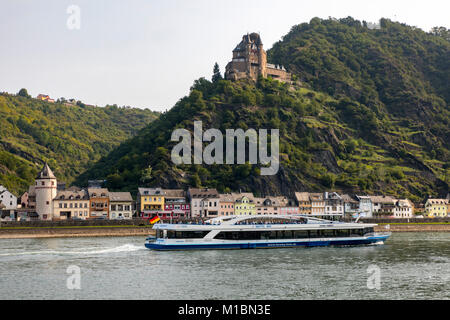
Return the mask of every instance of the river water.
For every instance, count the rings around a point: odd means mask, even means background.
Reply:
[[[329,247],[244,250],[217,250],[161,252],[150,251],[143,246],[145,237],[31,239],[0,239],[0,299],[450,299],[450,233],[424,233],[396,233],[383,245],[348,247]]]

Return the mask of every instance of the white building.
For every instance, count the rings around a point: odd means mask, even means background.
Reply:
[[[110,204],[110,219],[132,219],[133,213],[132,208],[132,204],[133,200],[130,192],[109,192]]]
[[[386,215],[393,215],[394,213],[395,206],[398,200],[390,196],[380,195],[378,196],[369,196],[371,200],[372,204],[372,210],[374,214],[379,215],[383,214]]]
[[[53,202],[53,219],[59,220],[76,219],[80,219],[85,220],[88,218],[89,210],[89,196],[86,190],[64,190],[58,192]]]
[[[372,217],[373,215],[373,210],[371,198],[368,196],[360,196],[356,195],[357,200],[358,198],[359,204],[359,209],[358,211],[361,217]]]
[[[220,204],[220,197],[216,189],[212,188],[211,189],[207,188],[203,189],[195,188],[189,188],[187,195],[190,201],[191,215],[193,217],[201,217],[216,216],[219,214]]]
[[[343,216],[344,214],[344,202],[342,198],[338,193],[334,192],[324,192],[325,208],[325,214],[339,215]]]
[[[412,218],[413,216],[413,211],[414,207],[412,202],[408,199],[400,199],[396,201],[393,214],[395,219],[396,218]]]
[[[0,205],[1,203],[4,207],[3,209],[11,210],[13,209],[17,209],[17,197],[15,196],[3,186],[1,184],[0,186]]]
[[[53,200],[56,196],[57,192],[57,180],[46,162],[43,168],[36,178],[35,183],[36,205],[36,212],[39,216],[39,220],[52,220],[53,216]]]

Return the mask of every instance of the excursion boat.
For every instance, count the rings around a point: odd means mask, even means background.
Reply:
[[[375,233],[373,228],[377,225],[364,223],[331,221],[304,215],[272,215],[254,216],[227,216],[215,218],[207,221],[203,224],[169,224],[157,223],[153,227],[156,231],[156,237],[148,237],[145,242],[145,246],[150,249],[157,250],[213,249],[237,249],[326,246],[365,245],[384,242],[391,234],[387,233]]]

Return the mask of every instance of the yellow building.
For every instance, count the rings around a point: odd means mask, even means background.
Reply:
[[[235,207],[234,214],[237,215],[256,215],[255,203],[254,198],[252,193],[242,193],[238,194],[232,194],[235,199]]]
[[[295,192],[295,197],[298,203],[299,209],[299,213],[302,214],[311,214],[311,203],[310,196],[309,192]]]
[[[446,217],[448,213],[447,209],[448,201],[447,199],[428,199],[425,204],[425,215],[429,217]]]
[[[165,192],[160,188],[138,188],[137,203],[137,207],[142,217],[149,217],[149,215],[156,214],[159,212],[165,211],[164,210]]]

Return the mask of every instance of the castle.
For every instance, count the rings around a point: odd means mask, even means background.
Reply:
[[[284,82],[291,82],[291,74],[286,71],[283,67],[267,63],[267,56],[265,51],[259,34],[255,33],[243,35],[242,40],[233,51],[233,60],[226,65],[225,76],[226,80],[236,80],[244,78],[249,78],[256,81],[259,75],[266,77],[271,77],[274,79]]]

